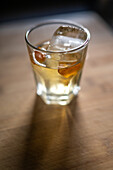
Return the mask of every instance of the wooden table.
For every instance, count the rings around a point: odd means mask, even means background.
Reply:
[[[32,19],[6,23],[0,25],[0,170],[48,170],[113,170],[113,33],[105,23],[97,14],[90,12],[86,13],[77,13],[54,16],[48,18]],[[58,18],[68,20],[72,20],[80,23],[89,28],[91,35],[91,40],[88,51],[88,58],[86,61],[81,83],[82,89],[77,98],[75,98],[68,106],[45,105],[41,99],[35,93],[35,84],[24,38],[25,31],[33,25],[37,24],[41,20],[51,19]]]

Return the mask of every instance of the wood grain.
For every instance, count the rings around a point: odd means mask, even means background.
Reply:
[[[113,33],[108,26],[97,14],[89,12],[89,13],[68,14],[50,17],[49,19],[58,18],[72,20],[81,23],[89,29],[91,33],[91,40],[88,51],[88,56],[85,65],[81,83],[82,89],[78,96],[67,106],[45,105],[41,99],[35,93],[35,84],[33,74],[31,68],[24,37],[25,32],[30,26],[48,18],[35,19],[2,24],[0,27],[0,170],[48,170],[113,170]]]

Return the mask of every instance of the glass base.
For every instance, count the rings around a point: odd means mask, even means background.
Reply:
[[[77,95],[80,89],[79,85],[78,87],[77,85],[73,90],[72,92],[67,95],[68,94],[63,95],[65,94],[60,95],[52,94],[47,94],[44,92],[40,93],[42,94],[38,93],[38,89],[37,91],[37,95],[38,95],[42,98],[45,103],[50,105],[51,104],[58,105],[56,104],[61,105],[66,105],[70,103],[73,98],[73,97]]]

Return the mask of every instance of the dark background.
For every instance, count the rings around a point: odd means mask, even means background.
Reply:
[[[35,17],[50,16],[50,15],[66,13],[72,12],[89,11],[95,11],[101,15],[107,22],[108,23],[113,27],[113,0],[66,0],[64,1],[60,0],[54,1],[56,0],[45,0],[47,1],[41,0],[33,0],[29,1],[25,0],[1,0],[0,11],[0,22],[7,22],[9,21],[23,19]]]

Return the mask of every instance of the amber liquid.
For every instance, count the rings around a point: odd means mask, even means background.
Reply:
[[[37,87],[37,94],[40,95],[47,104],[59,104],[64,105],[69,103],[72,99],[74,95],[77,95],[80,88],[79,83],[80,85],[80,79],[83,67],[86,54],[86,48],[85,48],[80,51],[75,52],[77,53],[73,53],[67,54],[69,53],[64,54],[60,53],[51,53],[47,54],[46,52],[34,51],[30,51],[30,49],[28,49],[29,51],[31,62],[35,76]],[[37,46],[38,49],[46,49],[49,42],[45,42]]]

